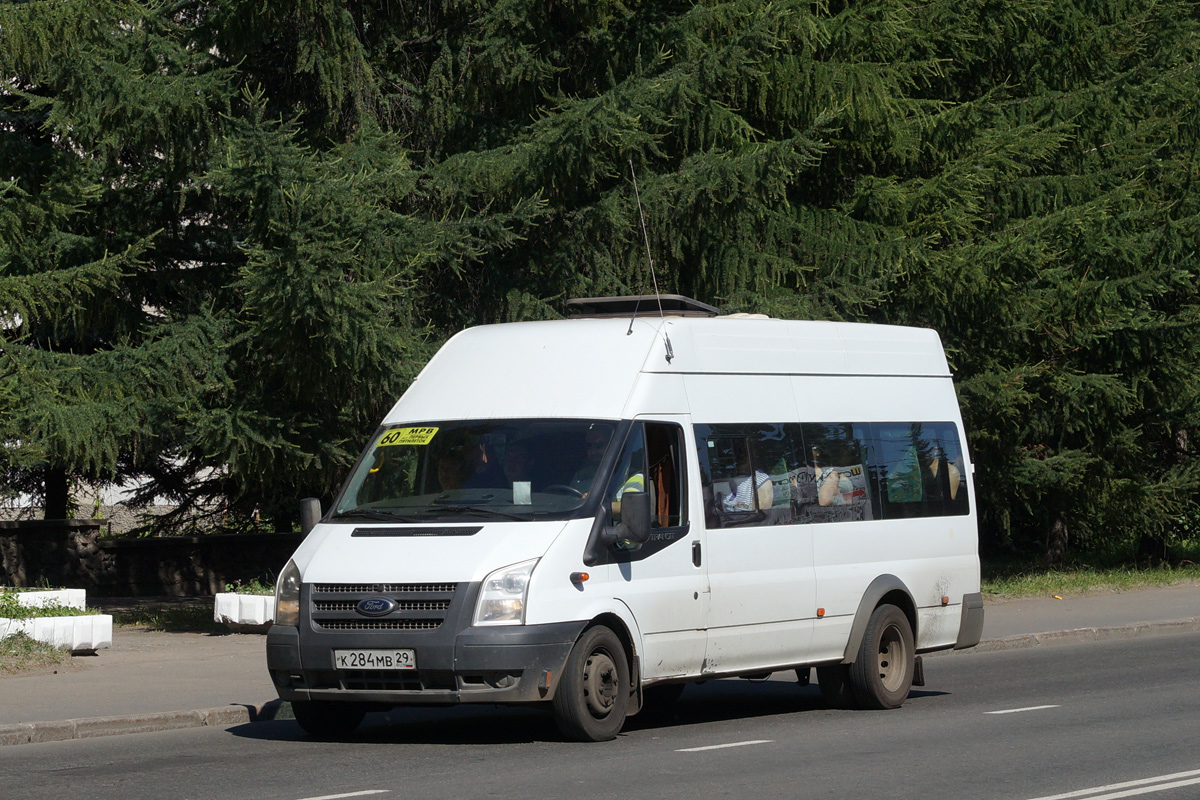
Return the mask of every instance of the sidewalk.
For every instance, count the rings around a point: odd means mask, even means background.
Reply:
[[[207,725],[230,725],[291,716],[289,707],[278,700],[265,667],[265,637],[258,634],[207,634],[151,632],[128,627],[114,629],[113,646],[93,656],[79,656],[54,671],[18,676],[0,676],[0,746]],[[1009,649],[1112,638],[1200,631],[1200,581],[1171,587],[1067,597],[1062,600],[1044,597],[987,603],[981,650]]]

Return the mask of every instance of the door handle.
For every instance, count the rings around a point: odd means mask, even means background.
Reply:
[[[695,567],[700,567],[702,562],[701,551],[701,543],[695,540],[692,544],[692,560]]]

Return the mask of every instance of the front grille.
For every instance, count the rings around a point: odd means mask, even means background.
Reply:
[[[456,583],[364,584],[312,584],[309,602],[309,610],[312,622],[317,629],[329,631],[428,631],[439,629],[448,615],[459,587]],[[367,598],[387,598],[396,604],[395,609],[381,617],[368,617],[357,612],[358,603]]]
[[[334,621],[316,620],[317,626],[325,630],[434,630],[440,627],[442,620],[360,620]]]
[[[397,610],[406,611],[445,611],[450,605],[449,599],[441,601],[408,601],[398,602]],[[317,611],[355,611],[357,603],[353,601],[333,601],[313,600],[313,608]]]

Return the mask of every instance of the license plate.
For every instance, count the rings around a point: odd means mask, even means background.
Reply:
[[[409,649],[395,649],[389,650],[372,649],[368,650],[335,650],[333,654],[335,667],[339,669],[365,669],[404,670],[416,668],[415,650]]]

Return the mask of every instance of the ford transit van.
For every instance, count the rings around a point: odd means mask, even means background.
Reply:
[[[267,662],[274,684],[306,731],[323,736],[348,735],[370,710],[465,703],[545,704],[570,740],[610,740],[647,702],[670,702],[688,682],[790,671],[805,685],[815,669],[821,694],[833,704],[883,709],[898,707],[922,676],[920,653],[976,645],[983,626],[973,473],[948,364],[935,331],[913,328],[716,315],[716,310],[685,297],[571,300],[576,319],[471,327],[448,340],[383,420],[329,510],[307,509],[306,537],[278,578],[275,623],[268,633]]]

